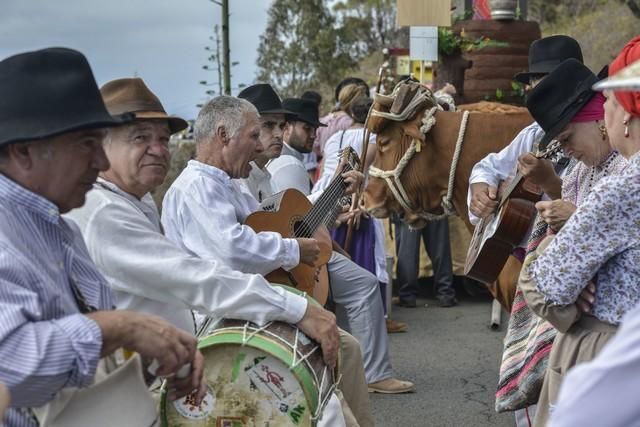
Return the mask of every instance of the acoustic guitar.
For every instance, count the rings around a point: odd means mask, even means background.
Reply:
[[[347,185],[341,175],[345,172],[356,169],[360,161],[354,150],[348,147],[339,152],[342,162],[340,172],[332,181],[317,201],[313,205],[304,194],[297,190],[291,189],[273,195],[262,202],[260,211],[253,213],[246,218],[245,223],[257,232],[266,231],[278,232],[285,238],[313,238],[317,240],[320,247],[320,256],[315,266],[300,264],[288,272],[280,268],[266,275],[267,280],[271,282],[290,285],[314,297],[323,306],[327,301],[329,289],[328,276],[326,265],[332,255],[332,240],[326,225],[334,223],[338,201],[344,196]]]
[[[467,276],[487,284],[494,282],[507,261],[509,256],[525,237],[536,214],[535,203],[542,198],[542,190],[518,173],[502,194],[496,212],[481,220],[475,228],[469,247],[465,264],[464,273]],[[561,149],[560,142],[553,140],[545,150],[537,154],[536,159],[549,159],[555,156]]]

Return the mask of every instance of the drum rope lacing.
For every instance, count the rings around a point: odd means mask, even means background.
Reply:
[[[420,152],[421,140],[413,139],[409,147],[394,169],[389,171],[384,171],[373,166],[369,167],[369,176],[384,179],[395,198],[406,212],[416,212],[400,179],[403,172],[409,162],[417,152]],[[418,216],[428,221],[438,220],[456,214],[452,203],[454,182],[469,116],[469,111],[464,111],[463,113],[450,169],[446,195],[442,197],[441,204],[444,214],[435,214],[428,212],[417,212]],[[442,109],[436,101],[435,106],[425,111],[420,129],[422,133],[426,135],[436,123],[435,112]],[[373,110],[371,115],[387,118],[393,120],[402,121],[405,114],[397,115]],[[418,93],[410,103],[405,112],[413,105],[420,105],[414,100],[434,99],[432,94],[427,96],[425,91],[422,95]]]
[[[304,354],[298,360],[298,346],[300,330],[297,327],[293,347],[293,356],[291,365],[289,366],[289,370],[293,370],[299,365],[304,362],[321,347],[318,345],[314,346],[308,353]],[[324,409],[337,387],[341,379],[341,375],[329,388],[326,394],[319,403],[314,414],[310,415],[311,420],[315,421],[319,419]],[[249,334],[248,331],[250,322],[246,322],[243,328],[242,345],[243,347],[257,334],[265,331],[274,322],[269,322],[262,326],[256,327],[252,326],[252,330]],[[320,392],[323,390],[327,380],[328,367],[325,364],[320,381],[319,388]],[[306,296],[306,293],[302,294]]]

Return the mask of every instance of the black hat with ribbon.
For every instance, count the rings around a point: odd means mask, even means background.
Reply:
[[[568,59],[562,63],[534,88],[527,95],[526,105],[532,116],[546,133],[540,143],[540,147],[544,149],[571,121],[576,114],[591,100],[595,94],[591,87],[599,80],[596,75],[579,61],[575,59]]]
[[[326,127],[327,125],[320,122],[319,120],[318,107],[316,103],[307,99],[295,98],[287,98],[282,102],[283,108],[293,112],[294,116],[288,119],[288,121],[300,121],[316,127]]]
[[[49,48],[41,50],[24,53],[9,57],[0,62],[0,146],[12,143],[41,139],[79,130],[117,126],[132,120],[132,115],[113,116],[108,113],[90,67],[84,55],[77,51],[65,48]]]
[[[280,114],[293,115],[296,114],[283,108],[281,100],[271,85],[263,83],[250,86],[242,90],[238,95],[239,98],[245,99],[253,104],[260,114]]]
[[[580,46],[576,40],[568,36],[562,35],[555,35],[536,40],[530,46],[528,59],[529,65],[528,71],[519,73],[514,76],[514,80],[524,84],[529,84],[531,77],[540,77],[546,75],[566,59],[573,58],[583,63],[583,56]]]

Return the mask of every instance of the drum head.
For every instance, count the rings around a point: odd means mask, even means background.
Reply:
[[[294,353],[293,349],[297,328],[284,323],[275,322],[267,329],[253,334],[247,341],[247,332],[256,332],[255,325],[251,324],[253,329],[245,329],[249,323],[225,319],[216,331],[200,340],[199,347],[206,360],[204,377],[209,391],[200,407],[193,405],[188,397],[169,403],[164,393],[161,402],[161,413],[164,425],[169,427],[208,426],[244,427],[249,426],[313,426],[312,416],[316,411],[333,378],[320,378],[327,371],[319,369],[322,362],[320,352],[316,351],[306,360],[294,366]],[[309,340],[304,334],[298,333],[298,349],[304,352],[315,347],[315,343]]]

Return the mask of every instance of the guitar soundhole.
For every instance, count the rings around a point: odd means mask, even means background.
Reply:
[[[303,220],[299,220],[294,222],[293,228],[295,236],[301,238],[311,238],[313,234],[310,226]]]

